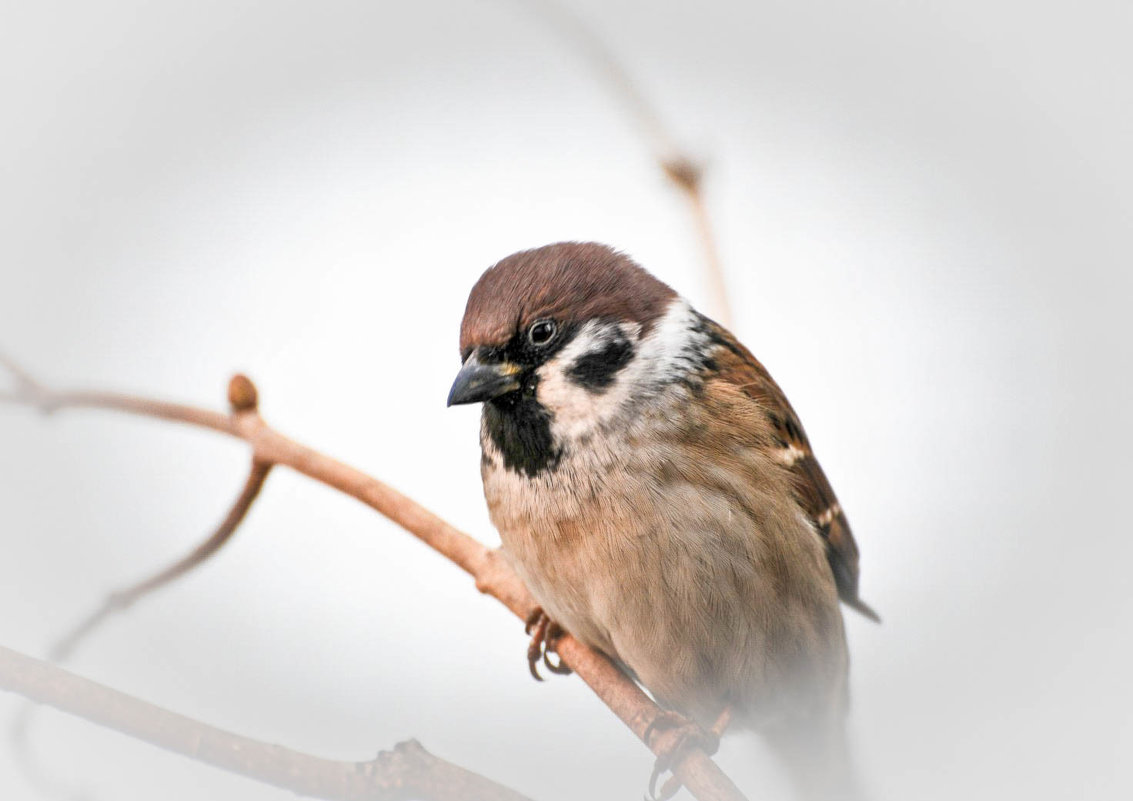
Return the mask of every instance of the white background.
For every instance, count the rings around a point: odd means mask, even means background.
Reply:
[[[710,163],[707,187],[741,335],[788,391],[848,512],[863,553],[863,594],[886,619],[879,627],[849,613],[856,752],[876,799],[1127,799],[1133,789],[1130,479],[1131,122],[1130,8],[1126,2],[789,2],[676,4],[589,0],[572,4],[616,48],[683,142]],[[482,270],[511,251],[560,239],[594,239],[617,245],[699,304],[706,296],[692,220],[608,86],[569,42],[516,2],[8,2],[0,12],[0,347],[53,383],[128,390],[221,407],[226,378],[239,368],[257,379],[265,416],[285,432],[387,480],[486,542],[494,542],[479,488],[476,408],[445,409],[465,295]],[[359,504],[280,469],[234,542],[205,568],[110,624],[72,663],[77,672],[242,734],[340,759],[364,759],[404,738],[541,799],[640,798],[652,757],[575,677],[535,684],[526,674],[522,625],[449,564]],[[188,550],[218,521],[244,478],[246,449],[209,433],[96,413],[36,414],[0,407],[0,644],[36,655],[105,594]],[[56,778],[98,800],[292,797],[46,711],[31,732],[35,757]],[[719,759],[754,799],[780,798],[783,783],[753,736],[727,739]],[[0,797],[35,798],[7,748],[0,749]],[[0,718],[9,719],[20,705],[3,697]]]

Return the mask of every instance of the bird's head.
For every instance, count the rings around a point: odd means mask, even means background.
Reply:
[[[559,243],[511,255],[486,271],[471,291],[461,328],[460,346],[463,363],[447,399],[450,405],[485,401],[485,424],[510,465],[529,473],[547,467],[564,446],[615,418],[655,387],[680,379],[692,367],[687,345],[700,318],[675,292],[620,252],[596,243]],[[523,451],[522,458],[507,460],[508,452]]]

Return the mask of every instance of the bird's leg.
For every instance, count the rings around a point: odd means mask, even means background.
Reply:
[[[556,643],[565,633],[563,629],[549,618],[541,607],[536,607],[526,620],[525,630],[531,637],[527,653],[528,665],[532,676],[537,680],[542,681],[537,665],[541,658],[547,670],[559,675],[569,675],[572,670],[560,661],[554,663],[549,656],[554,649]]]
[[[556,646],[558,641],[566,633],[559,624],[553,621],[548,626],[545,638],[545,645],[543,655],[543,664],[553,673],[557,675],[569,675],[573,672],[560,658],[553,662],[549,656],[553,652],[557,655]]]
[[[543,681],[542,677],[539,673],[537,666],[542,654],[550,620],[541,607],[536,607],[525,621],[525,632],[531,636],[527,651],[527,660],[531,675],[538,681]]]
[[[651,738],[655,735],[662,736],[669,734],[668,740],[659,746],[659,751],[649,783],[649,798],[653,801],[666,801],[674,796],[682,784],[676,776],[672,776],[663,784],[659,795],[656,791],[656,784],[661,775],[670,769],[685,749],[696,745],[710,757],[718,750],[720,738],[730,722],[732,713],[730,706],[726,706],[710,729],[706,730],[693,721],[673,711],[663,711],[647,726],[642,739],[652,748]]]
[[[718,739],[722,737],[732,719],[732,707],[729,705],[724,707],[709,731]]]

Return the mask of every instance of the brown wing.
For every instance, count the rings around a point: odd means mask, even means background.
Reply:
[[[846,517],[823,470],[813,454],[805,432],[787,398],[760,362],[726,330],[711,321],[705,320],[708,332],[716,346],[711,358],[720,378],[736,385],[763,408],[773,426],[778,450],[777,457],[788,468],[799,503],[826,542],[827,556],[841,600],[870,619],[880,621],[879,616],[858,597],[859,553]]]

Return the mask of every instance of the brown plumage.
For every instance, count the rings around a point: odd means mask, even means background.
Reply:
[[[594,243],[561,243],[557,247],[556,260],[547,260],[543,249],[524,251],[509,256],[485,272],[470,293],[460,332],[461,355],[473,346],[502,345],[537,319],[545,317],[583,321],[594,318],[625,319],[647,326],[663,312],[665,306],[677,293],[630,261],[619,263],[618,269],[611,269],[609,264],[610,248]]]
[[[859,552],[847,519],[821,466],[814,455],[804,429],[785,395],[761,363],[727,331],[714,322],[710,327],[719,345],[712,355],[720,377],[735,385],[757,402],[772,425],[783,462],[789,467],[799,503],[828,546],[828,559],[843,602],[875,621],[881,619],[858,595],[859,571]]]
[[[764,732],[792,765],[800,788],[829,797],[852,795],[842,738],[848,660],[838,598],[873,617],[857,596],[858,552],[849,528],[793,409],[761,364],[724,329],[696,312],[677,294],[624,256],[600,244],[565,243],[512,255],[487,271],[472,290],[461,329],[462,368],[449,403],[484,402],[481,433],[484,492],[506,554],[550,617],[577,637],[613,657],[668,707],[708,727],[727,708],[738,724]]]

